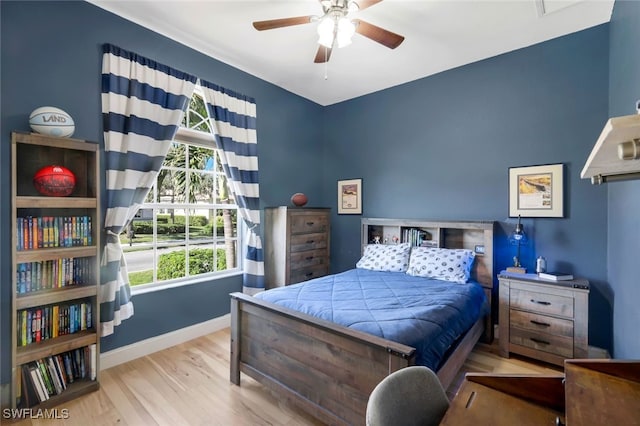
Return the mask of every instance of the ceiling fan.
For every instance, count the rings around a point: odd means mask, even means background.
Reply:
[[[403,41],[405,37],[359,19],[350,19],[349,14],[365,9],[382,1],[383,0],[319,0],[324,13],[320,16],[311,15],[260,21],[253,22],[254,28],[260,31],[316,22],[318,22],[319,48],[314,59],[314,63],[323,63],[329,60],[332,48],[336,47],[343,47],[351,43],[351,38],[356,32],[391,49],[398,47]]]

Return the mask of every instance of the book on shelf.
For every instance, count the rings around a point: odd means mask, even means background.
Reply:
[[[438,248],[438,242],[433,240],[422,240],[422,241],[420,244],[421,247],[434,248]]]
[[[21,378],[21,384],[19,396],[21,403],[22,407],[29,408],[38,404],[41,400],[36,386],[31,375],[29,366],[25,364],[20,370]]]
[[[72,216],[54,217],[50,216],[40,217],[27,216],[27,217],[17,217],[17,244],[16,248],[18,251],[29,250],[35,250],[41,248],[88,246],[92,245],[92,220],[90,216]]]
[[[402,237],[401,242],[405,243],[409,242],[411,246],[438,247],[438,241],[432,240],[431,234],[427,231],[422,229],[416,228],[403,228],[402,231]]]
[[[76,380],[95,380],[97,372],[97,347],[95,343],[91,345],[36,360],[22,365],[20,369],[21,381],[20,392],[16,394],[20,401],[19,405],[24,408],[30,408],[56,395],[60,395],[67,389],[68,385]]]
[[[55,395],[56,393],[54,388],[52,379],[49,372],[42,359],[36,361],[36,366],[38,367],[41,378],[42,377],[45,388],[49,396]]]
[[[54,388],[56,394],[61,394],[64,388],[56,370],[54,362],[52,357],[48,357],[46,360],[47,362],[46,366],[47,366],[49,374],[52,380]]]
[[[539,278],[544,279],[556,281],[572,280],[574,278],[572,274],[559,272],[541,272],[538,274]]]
[[[61,335],[76,333],[80,331],[88,330],[93,328],[92,311],[91,301],[71,304],[65,304],[26,309],[18,311],[17,316],[17,327],[19,331],[17,345],[20,346],[25,346],[33,343],[55,338]]]
[[[93,273],[91,266],[92,259],[88,257],[81,258],[62,258],[37,262],[21,263],[17,264],[16,279],[16,290],[18,294],[23,294],[43,290],[59,288],[75,285],[84,285],[90,283]]]
[[[95,380],[97,376],[97,348],[96,344],[92,344],[89,346],[90,358],[90,372],[89,372],[91,380]]]
[[[37,391],[39,402],[45,401],[50,398],[46,390],[45,385],[38,368],[35,363],[31,363],[28,367],[32,383]]]

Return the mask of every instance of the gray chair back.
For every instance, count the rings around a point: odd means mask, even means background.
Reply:
[[[394,372],[381,381],[375,388],[369,398],[366,411],[366,426],[421,426],[438,425],[449,406],[449,401],[443,388],[435,373],[427,367],[417,366],[410,366]]]

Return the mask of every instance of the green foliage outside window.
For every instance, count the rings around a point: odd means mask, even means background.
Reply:
[[[213,249],[192,249],[189,253],[189,270],[190,275],[195,275],[209,272],[227,270],[226,263],[225,250],[221,248],[217,250],[217,268],[213,268]],[[159,280],[166,280],[185,277],[185,250],[180,250],[160,255],[158,265],[157,276]]]

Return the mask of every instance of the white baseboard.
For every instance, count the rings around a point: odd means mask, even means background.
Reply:
[[[230,326],[230,313],[223,316],[201,323],[147,339],[125,346],[100,354],[100,368],[103,370],[132,360],[185,342],[220,330]]]

